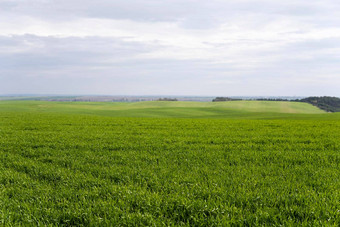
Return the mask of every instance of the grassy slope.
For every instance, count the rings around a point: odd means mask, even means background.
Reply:
[[[197,118],[252,118],[256,119],[263,118],[300,118],[311,117],[310,114],[316,114],[313,117],[327,118],[325,112],[309,104],[304,103],[286,102],[250,101],[239,101],[214,103],[210,102],[148,102],[126,103],[90,102],[55,102],[33,101],[0,101],[0,111],[12,111],[47,112],[62,113],[85,114],[122,117],[164,117]]]
[[[0,226],[51,226],[172,226],[176,225],[199,226],[340,226],[339,204],[340,144],[338,137],[340,133],[340,121],[268,120],[192,119],[121,118],[57,113],[25,112],[9,112],[1,111],[0,116]]]
[[[266,225],[270,226],[325,225],[339,226],[340,221],[339,205],[340,143],[338,137],[340,130],[340,115],[323,113],[314,107],[303,103],[247,102],[213,103],[178,102],[108,103],[64,103],[33,101],[0,101],[0,225],[9,226],[23,225],[108,226],[113,224],[125,226],[160,226],[164,225],[209,226],[247,226]],[[264,120],[150,118],[155,117],[218,118],[251,118],[255,119],[278,118],[289,120]],[[121,116],[136,116],[145,118],[125,118]],[[313,119],[307,121],[294,119]]]

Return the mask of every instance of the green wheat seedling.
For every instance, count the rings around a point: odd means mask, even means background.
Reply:
[[[56,104],[52,109],[28,108],[33,102],[21,102],[22,106],[8,102],[0,110],[0,225],[9,226],[26,225],[79,226],[172,226],[176,225],[191,226],[253,226],[257,225],[312,226],[338,226],[340,222],[340,120],[339,115],[317,114],[300,114],[269,113],[253,115],[252,119],[245,119],[242,112],[238,119],[235,112],[232,117],[212,119],[169,117],[169,110],[166,117],[151,117],[152,110],[144,110],[148,117],[118,117],[103,111],[87,113],[73,112],[78,104],[63,104],[62,108]],[[96,107],[107,109],[104,104]]]

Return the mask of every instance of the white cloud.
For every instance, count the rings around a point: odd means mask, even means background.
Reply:
[[[68,78],[78,78],[79,87],[76,91],[80,93],[135,94],[141,94],[147,91],[132,84],[136,81],[142,87],[148,88],[147,94],[159,93],[163,91],[169,94],[190,94],[194,95],[222,93],[226,90],[236,93],[231,95],[260,95],[265,92],[274,95],[304,95],[319,86],[321,91],[327,91],[326,86],[333,92],[340,84],[339,70],[340,28],[337,14],[340,9],[340,3],[333,1],[293,1],[277,2],[266,0],[255,1],[249,0],[226,1],[176,0],[135,0],[117,1],[61,0],[57,2],[48,0],[2,0],[0,4],[0,79],[4,81],[0,87],[5,94],[19,90],[26,91],[16,82],[18,77],[29,84],[28,78],[38,78],[45,83],[44,89],[38,86],[35,93],[50,91],[49,93],[73,93],[59,85]],[[90,89],[96,77],[98,88],[102,80],[102,89]],[[104,89],[109,84],[119,87],[114,93],[110,88]],[[284,93],[284,87],[296,83],[287,90],[290,94]],[[50,83],[43,78],[54,78],[54,83]],[[198,87],[187,90],[183,88],[194,85]],[[174,77],[179,82],[173,84]]]

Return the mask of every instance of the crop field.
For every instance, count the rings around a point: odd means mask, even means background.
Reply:
[[[257,101],[243,101],[221,102],[172,102],[162,101],[126,103],[108,102],[59,102],[37,101],[0,101],[0,111],[21,112],[52,113],[94,115],[117,117],[141,117],[164,118],[210,118],[259,119],[285,118],[302,119],[313,117],[324,118],[334,117],[338,119],[337,115],[327,115],[324,111],[307,103],[289,102]]]
[[[22,101],[0,101],[0,225],[9,226],[50,226],[231,226],[277,225],[294,226],[340,226],[340,115],[324,112],[308,104],[279,102],[179,103],[152,102],[128,104],[122,103],[65,103]]]

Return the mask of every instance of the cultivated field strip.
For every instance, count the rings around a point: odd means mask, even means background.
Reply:
[[[117,225],[125,226],[136,225],[182,225],[193,226],[258,225],[328,225],[339,226],[340,220],[340,120],[237,120],[219,119],[119,118],[95,116],[42,113],[7,112],[3,111],[0,115],[0,225],[90,225],[94,226]]]

